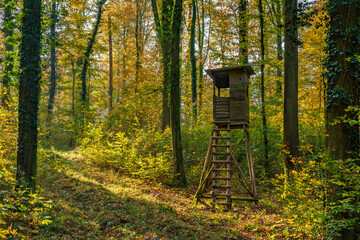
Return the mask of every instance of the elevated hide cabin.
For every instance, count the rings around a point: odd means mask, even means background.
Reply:
[[[241,128],[241,126],[249,124],[249,96],[248,98],[249,80],[250,76],[254,74],[254,71],[251,66],[239,66],[237,67],[232,67],[213,69],[206,70],[207,74],[213,79],[213,87],[214,91],[213,98],[213,116],[214,122],[225,122],[230,121],[230,125],[231,129]]]
[[[211,206],[205,201],[210,198],[213,210],[216,206],[224,205],[230,211],[233,200],[257,201],[256,195],[255,178],[253,166],[253,162],[250,149],[250,139],[248,130],[249,126],[249,77],[255,73],[251,66],[240,66],[236,67],[231,67],[205,70],[213,80],[213,127],[208,149],[198,190],[195,195],[198,201],[207,206]],[[235,156],[235,152],[241,143],[245,143],[246,156],[240,157],[247,160],[248,169],[243,170]],[[244,134],[242,139],[230,139],[230,131],[233,129],[243,130]],[[245,192],[235,192],[234,187],[233,175],[239,180]]]

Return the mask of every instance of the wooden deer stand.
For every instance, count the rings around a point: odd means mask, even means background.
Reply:
[[[228,210],[231,210],[232,200],[236,200],[257,201],[256,194],[255,178],[252,159],[250,149],[249,134],[248,130],[249,126],[249,102],[248,95],[249,77],[255,73],[251,66],[240,66],[205,70],[213,80],[213,87],[214,91],[213,100],[213,128],[198,190],[195,195],[197,201],[209,206],[202,198],[212,198],[212,207],[214,210],[216,205],[226,205]],[[249,178],[246,177],[238,162],[235,158],[234,153],[239,146],[245,140],[246,157],[248,166]],[[235,196],[232,190],[231,180],[233,175],[239,180],[241,184],[247,192],[247,196]],[[230,146],[230,129],[240,129],[244,131],[244,136],[236,145],[232,150]],[[225,93],[225,97],[220,95]]]

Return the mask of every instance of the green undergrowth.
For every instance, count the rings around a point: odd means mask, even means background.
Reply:
[[[150,179],[162,182],[168,182],[172,173],[171,152],[171,139],[170,130],[163,132],[152,130],[146,130],[140,129],[135,133],[128,135],[123,132],[112,133],[104,131],[103,126],[98,128],[91,128],[86,132],[86,136],[81,141],[80,150],[84,160],[90,163],[103,167],[109,167],[119,170],[135,177],[139,177],[143,179]]]
[[[39,229],[51,223],[50,217],[48,214],[51,209],[52,203],[46,197],[42,197],[37,194],[30,194],[26,191],[21,189],[15,190],[16,158],[16,140],[17,134],[15,130],[17,122],[15,116],[7,112],[2,108],[0,108],[0,127],[2,131],[0,131],[0,239],[29,239],[30,235],[39,233]],[[39,154],[39,158],[45,157],[40,153]]]

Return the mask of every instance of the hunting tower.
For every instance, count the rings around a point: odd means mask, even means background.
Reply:
[[[248,94],[249,86],[249,77],[255,73],[251,66],[240,66],[236,67],[231,67],[206,70],[207,74],[213,79],[213,128],[201,178],[199,187],[196,196],[197,200],[205,204],[202,198],[212,198],[212,208],[214,209],[216,205],[225,205],[230,211],[233,200],[242,200],[257,201],[256,196],[255,178],[254,174],[253,165],[250,149],[249,134],[248,130],[249,126],[249,98]],[[238,161],[233,154],[240,144],[245,141],[246,156],[248,168],[248,178],[246,172],[242,170]],[[232,175],[235,175],[250,197],[246,196],[236,196],[232,190]],[[236,143],[234,147],[231,147],[230,130],[239,129],[244,130],[244,137]]]

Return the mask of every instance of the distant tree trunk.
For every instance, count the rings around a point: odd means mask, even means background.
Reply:
[[[89,67],[90,56],[92,52],[93,46],[95,43],[95,41],[100,23],[104,4],[105,4],[107,0],[99,0],[97,6],[98,4],[98,10],[97,17],[92,34],[91,38],[89,40],[84,57],[83,61],[84,61],[80,79],[82,84],[81,99],[83,110],[84,111],[87,107],[86,105],[88,96],[87,89],[86,81],[87,71],[88,65]],[[82,119],[82,124],[84,121],[84,119]]]
[[[284,70],[285,74],[284,79],[284,103],[283,142],[285,149],[285,157],[284,159],[286,170],[294,169],[294,163],[290,160],[293,158],[297,158],[299,154],[298,151],[299,142],[298,121],[298,47],[297,4],[297,0],[285,0],[285,65]]]
[[[327,8],[330,19],[330,27],[328,31],[327,45],[327,57],[325,61],[325,65],[327,69],[327,92],[326,115],[326,146],[334,160],[341,160],[345,170],[349,163],[348,158],[356,159],[356,164],[360,166],[359,155],[359,126],[360,125],[338,120],[342,117],[350,121],[359,121],[358,110],[354,111],[346,111],[349,106],[359,107],[360,71],[360,60],[358,59],[360,51],[360,43],[358,39],[360,34],[359,24],[360,20],[360,2],[348,0],[344,1],[336,0],[329,0]],[[335,221],[350,221],[344,227],[343,223],[338,227],[340,236],[331,236],[331,239],[352,240],[356,240],[360,238],[360,232],[358,218],[358,212],[355,208],[359,203],[359,197],[347,197],[350,191],[355,192],[358,187],[355,182],[347,182],[343,185],[330,186],[331,190],[328,195],[329,201],[343,206],[342,200],[346,198],[346,205],[351,207],[345,207],[335,211]],[[339,169],[332,169],[329,174],[330,178],[339,178]],[[341,176],[348,174],[344,169],[341,171]],[[353,171],[352,174],[358,174]],[[351,221],[357,221],[353,223]]]
[[[74,126],[76,126],[76,122],[75,101],[75,88],[76,74],[75,65],[73,59],[71,59],[71,63],[72,77],[72,107],[71,105],[72,113],[72,118]],[[74,148],[76,139],[75,132],[75,131],[71,132],[71,134],[69,146]]]
[[[140,7],[139,0],[136,0],[136,11],[135,30],[135,38],[136,52],[135,71],[135,85],[134,89],[136,94],[137,90],[139,82],[139,74],[141,66],[140,56],[141,52],[141,29],[142,15]]]
[[[248,20],[247,11],[247,0],[240,0],[239,3],[239,45],[240,43],[239,50],[239,60],[240,64],[248,64],[248,50],[247,31]]]
[[[109,15],[108,19],[109,37],[108,35],[109,47],[109,115],[111,115],[111,113],[113,106],[113,55],[112,36],[112,27],[111,18]]]
[[[13,36],[13,28],[14,30],[13,22],[14,16],[13,18],[14,1],[10,0],[5,0],[4,3],[4,27],[3,29],[5,41],[5,58],[4,75],[2,79],[3,94],[2,97],[1,101],[2,105],[5,109],[8,109],[9,105],[10,95],[10,85],[11,77],[13,69],[13,64],[14,58],[13,60],[12,54],[14,50],[13,46],[10,42],[10,38],[14,37]]]
[[[181,106],[180,85],[180,37],[181,33],[182,11],[183,9],[182,4],[182,0],[175,0],[174,13],[173,12],[172,29],[171,56],[171,84],[170,99],[171,119],[172,139],[173,155],[175,170],[174,183],[179,186],[183,186],[187,185],[182,149],[181,133],[180,110]]]
[[[122,84],[121,93],[121,97],[124,97],[126,93],[126,78],[127,80],[126,65],[127,54],[126,52],[127,46],[126,42],[127,32],[126,22],[124,21],[123,25],[122,40],[123,47],[122,60],[121,59],[122,65]]]
[[[171,35],[171,20],[172,16],[171,16],[174,3],[174,0],[163,0],[162,3],[161,15],[159,16],[156,0],[152,0],[152,6],[157,33],[162,51],[163,78],[162,101],[162,110],[163,108],[161,119],[161,127],[164,131],[170,124],[170,118],[169,95],[169,88],[170,70],[171,54],[170,50],[171,40],[170,33]]]
[[[49,95],[47,120],[50,122],[51,121],[55,95],[56,87],[57,83],[56,82],[57,73],[56,72],[56,64],[57,60],[56,53],[56,41],[57,43],[56,36],[56,27],[57,19],[56,6],[56,2],[55,0],[52,4],[51,20],[50,33],[51,54],[51,58],[50,59],[51,63],[50,82]]]
[[[20,47],[20,68],[19,91],[19,120],[18,139],[17,162],[17,171],[16,175],[17,183],[17,187],[25,187],[35,191],[36,181],[37,158],[38,110],[40,86],[41,70],[40,45],[41,33],[41,0],[23,0],[23,12],[21,32],[22,32],[22,39]]]
[[[75,117],[75,86],[76,74],[75,65],[73,59],[71,59],[72,73],[72,113],[74,119]]]
[[[195,36],[196,18],[197,14],[196,5],[196,0],[192,0],[192,17],[191,24],[190,45],[190,51],[191,71],[191,77],[192,97],[192,101],[193,115],[194,123],[196,122],[197,118],[197,69],[196,65],[195,48]]]
[[[264,70],[265,66],[265,55],[264,34],[264,20],[263,13],[262,0],[259,0],[258,9],[259,7],[260,28],[260,36],[261,54],[260,52],[261,58],[261,110],[263,127],[262,132],[263,130],[264,146],[264,165],[267,172],[269,171],[270,164],[269,161],[269,147],[267,133],[267,124],[266,113],[265,92],[265,74]]]

